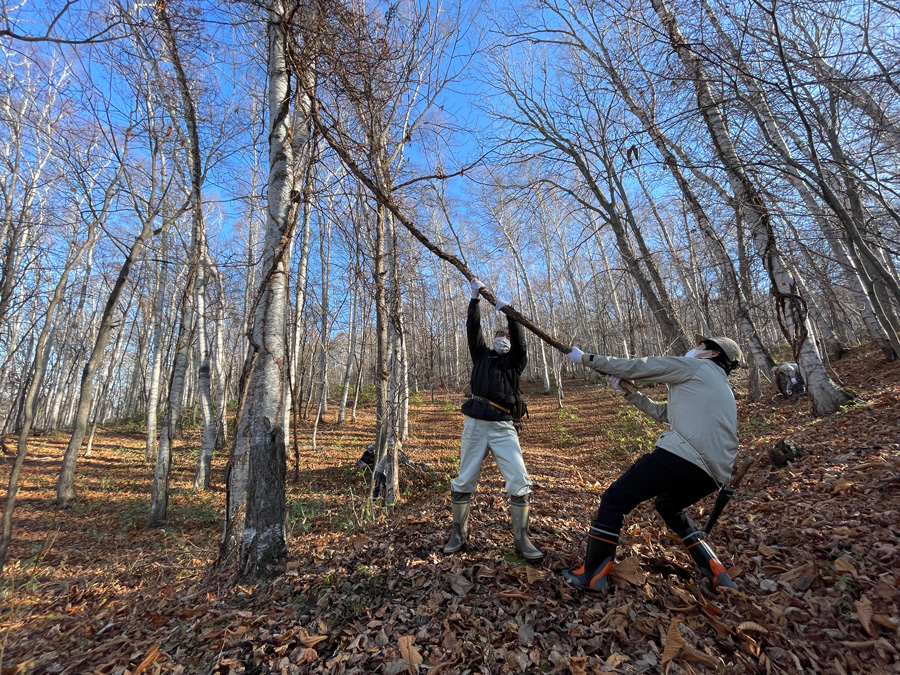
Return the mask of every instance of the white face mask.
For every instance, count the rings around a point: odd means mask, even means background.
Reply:
[[[712,350],[704,350],[692,349],[686,353],[684,357],[691,358],[711,358]]]
[[[499,354],[505,354],[509,352],[511,348],[511,344],[509,339],[504,337],[495,337],[493,343],[493,347],[495,351]]]

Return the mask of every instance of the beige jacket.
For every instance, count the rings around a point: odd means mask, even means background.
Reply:
[[[628,401],[652,417],[670,426],[657,440],[656,445],[701,467],[720,484],[727,482],[731,475],[738,449],[736,403],[725,372],[710,360],[682,357],[650,357],[635,359],[615,358],[584,353],[583,364],[599,372],[629,379],[650,381],[670,385],[668,403],[658,403],[639,392],[626,397]]]

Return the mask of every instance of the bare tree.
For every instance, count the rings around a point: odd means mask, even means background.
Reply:
[[[770,215],[756,187],[748,175],[727,129],[718,101],[714,95],[702,63],[679,28],[677,19],[664,0],[652,0],[652,4],[674,50],[681,60],[696,91],[698,107],[706,123],[719,159],[722,163],[744,218],[752,234],[752,241],[770,277],[779,315],[808,385],[808,391],[816,414],[823,415],[835,412],[852,397],[832,381],[824,367],[811,333],[806,306],[786,265],[778,248]]]
[[[268,208],[262,257],[263,275],[254,302],[249,336],[250,350],[244,367],[236,435],[230,459],[227,483],[228,493],[225,529],[218,565],[231,567],[241,575],[259,578],[275,573],[282,568],[287,557],[285,487],[284,389],[287,384],[286,308],[288,303],[287,262],[296,221],[292,217],[292,198],[300,193],[301,182],[296,178],[305,174],[305,167],[294,166],[294,148],[310,140],[307,112],[311,102],[308,92],[291,90],[291,67],[302,81],[312,69],[311,53],[302,51],[303,44],[290,56],[292,30],[308,37],[317,18],[312,7],[273,0],[266,9],[268,72],[269,151]]]
[[[49,339],[56,319],[55,314],[65,295],[70,274],[80,263],[85,253],[94,247],[102,224],[108,216],[110,207],[117,190],[123,167],[122,163],[104,187],[103,200],[99,205],[92,201],[93,186],[89,182],[97,176],[81,175],[76,176],[82,187],[81,191],[91,215],[80,241],[78,231],[74,232],[70,251],[47,307],[44,322],[37,340],[31,374],[23,400],[23,418],[19,433],[16,457],[10,475],[0,534],[0,575],[5,564],[12,533],[12,520],[16,502],[19,475],[27,453],[27,443],[34,418],[38,393],[42,384],[47,361],[47,353],[52,346]]]

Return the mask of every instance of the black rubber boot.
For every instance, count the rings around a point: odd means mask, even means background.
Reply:
[[[544,556],[531,542],[528,535],[529,522],[530,518],[529,495],[523,496],[510,496],[512,526],[516,553],[529,562],[540,562]]]
[[[450,536],[443,548],[444,553],[453,553],[462,549],[469,534],[469,525],[468,521],[470,509],[471,493],[465,493],[451,492],[451,503],[453,522]]]
[[[722,587],[736,589],[737,587],[728,575],[724,565],[720,562],[712,548],[705,540],[705,534],[695,526],[683,531],[678,535],[686,546],[694,561],[700,569],[706,582],[712,586],[713,590],[717,590]]]
[[[619,539],[619,535],[601,527],[595,522],[591,523],[588,535],[588,540],[584,563],[579,569],[563,571],[564,578],[571,584],[593,591],[605,591],[610,587],[609,573],[612,568]]]

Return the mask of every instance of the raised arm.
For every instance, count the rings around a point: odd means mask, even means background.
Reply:
[[[485,352],[487,348],[483,338],[481,323],[480,300],[479,292],[483,284],[477,279],[473,279],[470,283],[472,295],[468,308],[466,325],[469,350],[473,363],[477,361]]]

